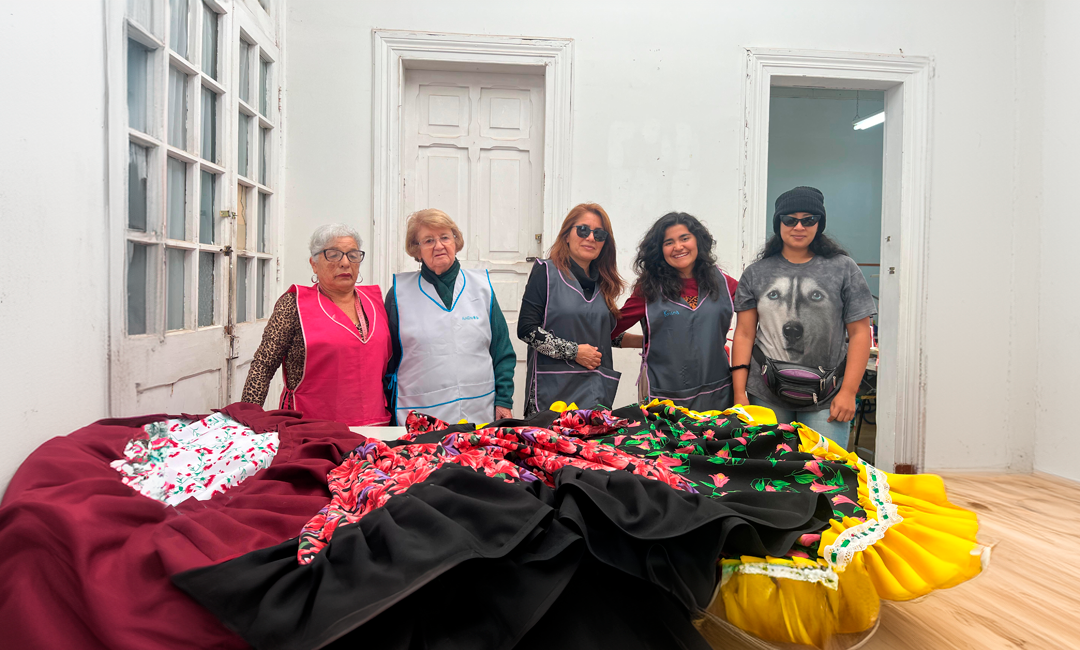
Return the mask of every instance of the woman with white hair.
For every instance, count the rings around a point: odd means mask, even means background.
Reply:
[[[445,213],[436,209],[425,209],[412,214],[407,221],[406,253],[420,264],[420,271],[396,274],[385,303],[395,353],[388,367],[393,374],[391,382],[391,399],[398,424],[402,424],[410,409],[453,423],[465,420],[480,424],[511,417],[516,359],[505,320],[495,296],[487,271],[482,269],[462,269],[456,255],[465,245],[459,226]]]
[[[334,420],[353,426],[387,425],[391,419],[383,389],[383,379],[391,352],[388,322],[378,285],[358,285],[359,267],[365,255],[361,248],[362,240],[355,230],[343,223],[320,226],[312,235],[309,246],[313,274],[311,286],[292,285],[278,300],[253,359],[241,400],[262,405],[266,397],[270,382],[279,365],[283,365],[285,384],[280,400],[280,408],[298,410],[305,418]]]

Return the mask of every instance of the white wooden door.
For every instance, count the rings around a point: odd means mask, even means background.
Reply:
[[[405,70],[402,173],[403,207],[399,232],[405,234],[404,219],[415,210],[437,208],[451,216],[463,231],[466,247],[457,255],[463,268],[488,269],[497,299],[507,321],[518,361],[515,376],[514,412],[522,413],[526,348],[515,336],[521,299],[532,264],[526,258],[540,255],[543,249],[544,89],[544,75],[414,70]],[[418,264],[404,254],[404,242],[391,242],[395,271],[417,270]]]
[[[278,25],[266,10],[254,2],[215,3],[178,0],[168,3],[128,2],[124,25],[127,108],[122,140],[115,144],[126,152],[125,199],[114,213],[113,342],[111,346],[110,405],[113,416],[168,412],[204,413],[238,399],[248,364],[281,284],[278,279],[279,225],[274,214],[278,140]]]

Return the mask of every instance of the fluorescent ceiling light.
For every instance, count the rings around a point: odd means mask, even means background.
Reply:
[[[853,122],[853,126],[854,130],[864,130],[885,122],[885,113],[881,112],[876,114]]]

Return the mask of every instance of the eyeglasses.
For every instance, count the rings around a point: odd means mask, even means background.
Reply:
[[[806,228],[812,227],[820,221],[821,217],[820,215],[811,215],[800,219],[790,215],[781,215],[780,220],[784,226],[793,227],[797,224],[801,224]]]
[[[436,244],[436,242],[441,243],[445,246],[449,246],[454,240],[453,236],[449,234],[444,234],[437,237],[428,237],[419,242],[420,246],[423,248],[433,248]]]
[[[600,228],[592,229],[587,224],[580,224],[575,227],[575,229],[577,236],[583,239],[587,239],[591,233],[594,237],[595,241],[600,242],[604,242],[608,237],[608,232]]]
[[[365,257],[365,252],[361,250],[354,250],[347,252],[348,253],[335,249],[324,249],[322,253],[326,260],[330,262],[337,262],[341,260],[343,256],[347,256],[350,263],[357,264],[361,263]]]

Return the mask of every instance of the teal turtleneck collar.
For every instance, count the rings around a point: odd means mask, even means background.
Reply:
[[[426,264],[422,264],[421,273],[422,278],[426,280],[434,286],[446,308],[450,309],[453,305],[455,284],[460,268],[460,263],[456,258],[452,265],[442,274],[436,275]]]

